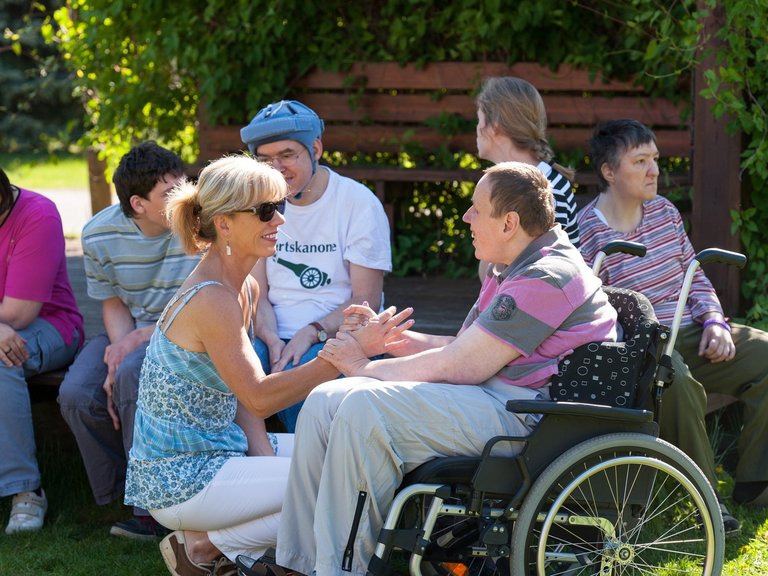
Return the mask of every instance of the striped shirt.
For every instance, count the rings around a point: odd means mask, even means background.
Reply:
[[[153,237],[145,236],[133,220],[124,215],[119,205],[113,205],[101,211],[88,222],[83,229],[82,240],[88,296],[101,301],[116,297],[127,306],[138,328],[155,324],[166,304],[197,264],[199,257],[186,255],[179,241],[169,233]]]
[[[571,242],[574,246],[579,247],[580,242],[578,225],[576,217],[576,212],[577,206],[570,181],[558,172],[549,164],[545,162],[541,162],[536,166],[547,178],[551,183],[555,204],[555,220],[563,229],[567,234]]]
[[[558,362],[579,346],[588,342],[616,340],[616,312],[610,305],[598,279],[592,274],[577,250],[557,226],[533,241],[499,276],[490,270],[484,282],[478,299],[465,320],[462,330],[474,324],[487,333],[509,345],[521,354],[498,373],[497,377],[506,383],[522,387],[539,388],[548,384],[552,375],[558,372]]]
[[[625,254],[614,254],[604,260],[599,276],[608,285],[631,289],[642,293],[650,300],[660,322],[669,325],[672,320],[687,268],[696,254],[684,229],[682,219],[676,207],[664,197],[658,196],[643,204],[643,217],[638,227],[630,233],[620,233],[609,227],[596,206],[597,198],[588,204],[578,213],[578,221],[581,234],[581,250],[587,263],[592,263],[600,250],[609,242],[616,240],[636,242],[646,245],[647,253],[643,258]],[[713,287],[700,268],[695,273],[691,290],[684,313],[682,326],[688,325],[708,312],[723,312]]]

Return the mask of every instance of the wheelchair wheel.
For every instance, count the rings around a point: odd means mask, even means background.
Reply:
[[[693,462],[677,448],[659,439],[642,434],[620,433],[594,438],[575,446],[550,464],[536,481],[526,496],[514,527],[511,569],[512,576],[547,575],[685,574],[718,575],[722,567],[724,551],[724,530],[717,500],[709,483]]]

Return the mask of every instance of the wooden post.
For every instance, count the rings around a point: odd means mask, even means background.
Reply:
[[[691,218],[691,240],[696,252],[711,246],[734,251],[740,251],[740,239],[730,233],[730,209],[740,209],[741,203],[740,159],[741,147],[740,134],[730,134],[725,130],[729,120],[726,116],[716,120],[711,109],[711,103],[698,94],[705,87],[704,70],[716,67],[715,55],[723,43],[713,36],[725,23],[725,11],[723,5],[719,5],[711,11],[704,24],[703,37],[708,39],[705,56],[696,68],[694,80],[693,157],[692,169],[694,194]],[[715,288],[726,314],[733,315],[739,313],[740,291],[740,271],[733,267],[718,264],[706,267],[705,271]]]
[[[93,216],[103,209],[111,205],[112,201],[111,188],[110,184],[106,179],[106,161],[99,158],[98,150],[93,149],[88,149],[87,154],[87,161],[89,177],[89,187],[91,199],[91,208]]]

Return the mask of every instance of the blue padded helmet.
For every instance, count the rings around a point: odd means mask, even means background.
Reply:
[[[314,111],[300,102],[292,100],[283,100],[266,106],[257,113],[248,125],[242,128],[240,132],[243,143],[247,144],[249,150],[253,155],[259,146],[280,140],[294,140],[306,147],[310,154],[313,175],[316,169],[316,164],[312,149],[313,142],[320,137],[324,129],[324,123]]]

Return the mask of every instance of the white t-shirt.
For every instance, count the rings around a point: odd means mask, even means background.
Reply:
[[[369,189],[354,180],[341,176],[325,167],[318,167],[329,171],[329,180],[326,190],[318,200],[308,206],[298,206],[287,203],[285,213],[286,223],[280,227],[275,255],[267,260],[266,270],[269,287],[268,297],[275,311],[279,338],[291,339],[296,331],[336,309],[352,295],[349,264],[390,272],[392,267],[389,224],[381,203]]]

